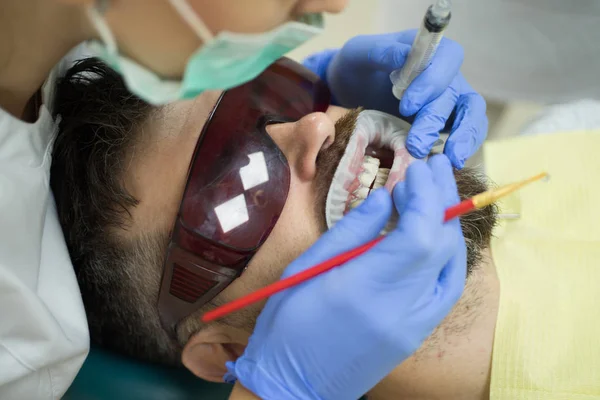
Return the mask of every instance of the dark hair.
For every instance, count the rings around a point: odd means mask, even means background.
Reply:
[[[156,306],[161,269],[168,239],[167,232],[150,232],[133,239],[124,237],[118,231],[128,228],[131,221],[130,209],[139,203],[125,188],[123,178],[131,152],[143,133],[141,127],[157,109],[129,93],[120,75],[96,59],[86,59],[76,63],[57,84],[54,111],[59,117],[59,130],[54,144],[50,183],[56,201],[59,217],[80,287],[87,315],[92,341],[105,347],[149,361],[174,364],[179,360],[180,344],[170,338],[161,327]]]

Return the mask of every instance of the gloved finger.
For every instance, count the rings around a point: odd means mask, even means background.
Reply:
[[[456,181],[453,171],[452,166],[447,156],[440,153],[429,158],[428,163],[432,171],[434,181],[441,191],[442,195],[442,199],[445,209],[460,202]]]
[[[407,190],[406,181],[400,181],[393,187],[392,195],[394,206],[398,213],[402,214],[408,201],[408,194]]]
[[[358,65],[364,65],[366,60],[369,68],[384,71],[390,73],[394,70],[401,68],[404,64],[409,53],[417,31],[414,29],[405,31],[383,35],[364,35],[358,36],[350,40],[344,47],[353,51],[345,57]]]
[[[440,200],[445,211],[447,208],[457,204],[460,202],[456,181],[449,159],[443,154],[433,156],[428,160],[428,164],[432,170],[434,182],[440,191]],[[439,248],[443,250],[447,248],[453,249],[456,245],[458,236],[462,236],[459,219],[456,218],[449,221],[445,222],[442,228],[443,232],[443,236],[440,240],[440,244]]]
[[[430,65],[418,76],[411,83],[405,92],[400,103],[400,113],[405,116],[410,116],[416,113],[426,104],[437,98],[448,88],[454,79],[459,73],[464,57],[464,52],[461,46],[457,43],[451,40],[443,38],[434,56]]]
[[[466,276],[466,247],[459,219],[457,218],[445,223],[443,230],[444,232],[442,241],[446,243],[438,248],[443,251],[447,248],[449,252],[448,258],[449,260],[441,271],[437,283],[438,288],[437,293],[441,293],[441,299],[442,307],[447,307],[447,313],[458,299],[464,287],[464,283]],[[458,203],[460,199],[454,174],[449,159],[443,155],[436,155],[427,160],[430,166],[436,183],[441,190],[444,207],[446,208]]]
[[[406,144],[408,150],[415,158],[423,158],[429,154],[434,144],[439,138],[439,133],[444,127],[455,106],[459,96],[455,85],[450,85],[441,96],[425,106],[418,112],[408,133]]]
[[[244,387],[254,393],[260,393],[265,390],[258,386],[257,383],[265,379],[259,368],[256,368],[256,361],[251,359],[249,360],[247,355],[245,352],[243,356],[232,362],[228,361],[226,364],[227,371],[223,378],[226,383],[235,383],[239,376],[240,381]],[[259,379],[255,378],[258,374]]]
[[[439,154],[429,158],[428,163],[433,174],[433,179],[440,191],[440,198],[444,211],[448,208],[459,203],[460,199],[456,182],[450,161],[444,154]],[[458,238],[463,238],[462,230],[460,225],[460,221],[457,217],[444,223],[442,229],[443,233],[440,242],[440,249],[452,249],[456,248]]]
[[[227,372],[224,373],[223,379],[225,383],[232,384],[236,382],[237,378],[235,374],[235,362],[231,361],[226,361],[226,366]]]
[[[402,246],[402,258],[409,261],[405,264],[413,266],[419,261],[427,257],[430,252],[434,250],[443,218],[443,207],[439,200],[440,193],[433,180],[433,173],[426,163],[421,161],[415,161],[407,168],[406,181],[407,200],[400,216],[399,223],[375,249],[380,248],[398,259],[398,246]],[[395,188],[393,194],[395,198],[402,194]],[[397,271],[402,274],[408,271]]]
[[[373,70],[391,71],[400,67],[404,64],[411,47],[409,43],[398,42],[397,38],[398,34],[391,34],[387,35],[363,35],[357,36],[349,40],[340,51],[344,54],[344,60],[345,68],[351,68],[354,73],[360,73],[367,69],[369,73]]]
[[[410,29],[402,31],[391,33],[387,35],[383,35],[387,38],[389,38],[399,43],[403,43],[412,46],[413,43],[418,31],[417,29]]]
[[[431,157],[427,162],[432,171],[434,181],[440,193],[439,198],[444,211],[449,207],[458,204],[460,200],[452,167],[448,158],[444,155],[440,154]],[[457,241],[457,231],[461,237],[460,223],[458,219],[454,219],[443,223],[442,229],[442,235],[439,239],[439,248],[441,252],[448,252],[455,248]]]
[[[396,42],[392,40],[379,40],[371,49],[365,49],[369,51],[368,59],[372,68],[378,70],[390,73],[395,70],[400,68],[403,66],[412,46],[405,44]],[[392,84],[390,80],[390,88]]]
[[[463,292],[467,276],[467,253],[465,241],[460,228],[460,224],[454,229],[457,236],[457,241],[452,255],[449,261],[442,270],[439,275],[436,293],[437,293],[439,302],[444,309],[444,314],[448,313],[460,298]]]
[[[449,137],[445,145],[444,152],[449,158],[454,166],[458,169],[463,169],[466,160],[478,150],[484,141],[487,135],[488,125],[488,120],[486,114],[486,103],[482,96],[473,92],[461,95],[458,99],[456,117]]]
[[[381,188],[372,192],[362,204],[349,212],[332,228],[319,238],[317,242],[285,269],[282,278],[289,276],[344,252],[364,244],[369,241],[376,238],[386,224],[391,214],[392,208],[391,197],[385,188]]]

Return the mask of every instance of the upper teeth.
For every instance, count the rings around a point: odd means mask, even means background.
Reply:
[[[376,158],[369,156],[365,156],[363,160],[362,168],[362,172],[360,174],[358,178],[361,185],[365,187],[369,188],[373,182],[378,172],[378,168],[380,164],[380,160]]]
[[[372,188],[375,189],[379,188],[384,186],[387,181],[389,175],[390,169],[384,168],[380,168],[378,171]]]
[[[384,168],[378,168],[380,164],[380,160],[374,157],[368,156],[364,156],[362,167],[362,170],[358,177],[360,185],[353,193],[356,198],[349,204],[349,208],[354,208],[361,204],[369,194],[371,189],[376,189],[385,185],[389,175],[390,169]]]
[[[367,187],[362,186],[360,187],[354,191],[354,194],[358,197],[362,199],[364,199],[368,196],[370,189],[371,188]]]

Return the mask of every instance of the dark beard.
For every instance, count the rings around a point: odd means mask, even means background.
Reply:
[[[321,151],[317,159],[317,174],[315,187],[317,195],[315,206],[322,232],[327,230],[325,219],[325,204],[328,191],[339,162],[343,155],[350,138],[354,130],[358,116],[363,109],[351,109],[341,118],[335,124],[336,137],[334,142],[327,148]],[[461,225],[467,248],[467,273],[469,274],[481,263],[483,250],[489,247],[493,229],[496,223],[497,207],[493,204],[460,217]],[[488,190],[488,179],[482,174],[470,168],[454,171],[460,198],[463,200]]]

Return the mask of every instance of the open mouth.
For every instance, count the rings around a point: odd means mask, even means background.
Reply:
[[[356,177],[348,189],[349,194],[347,200],[344,214],[362,203],[372,190],[382,187],[388,182],[390,171],[393,165],[394,157],[394,153],[389,147],[378,147],[374,145],[368,145],[365,151],[360,169]]]
[[[327,225],[329,229],[348,212],[362,203],[374,189],[384,187],[390,192],[397,183],[405,179],[406,168],[416,159],[411,156],[405,146],[406,139],[410,124],[398,118],[378,111],[368,110],[361,112],[357,120],[355,130],[350,138],[344,154],[341,159],[336,170],[327,196],[325,210]],[[389,220],[387,230],[397,223],[397,214]]]

